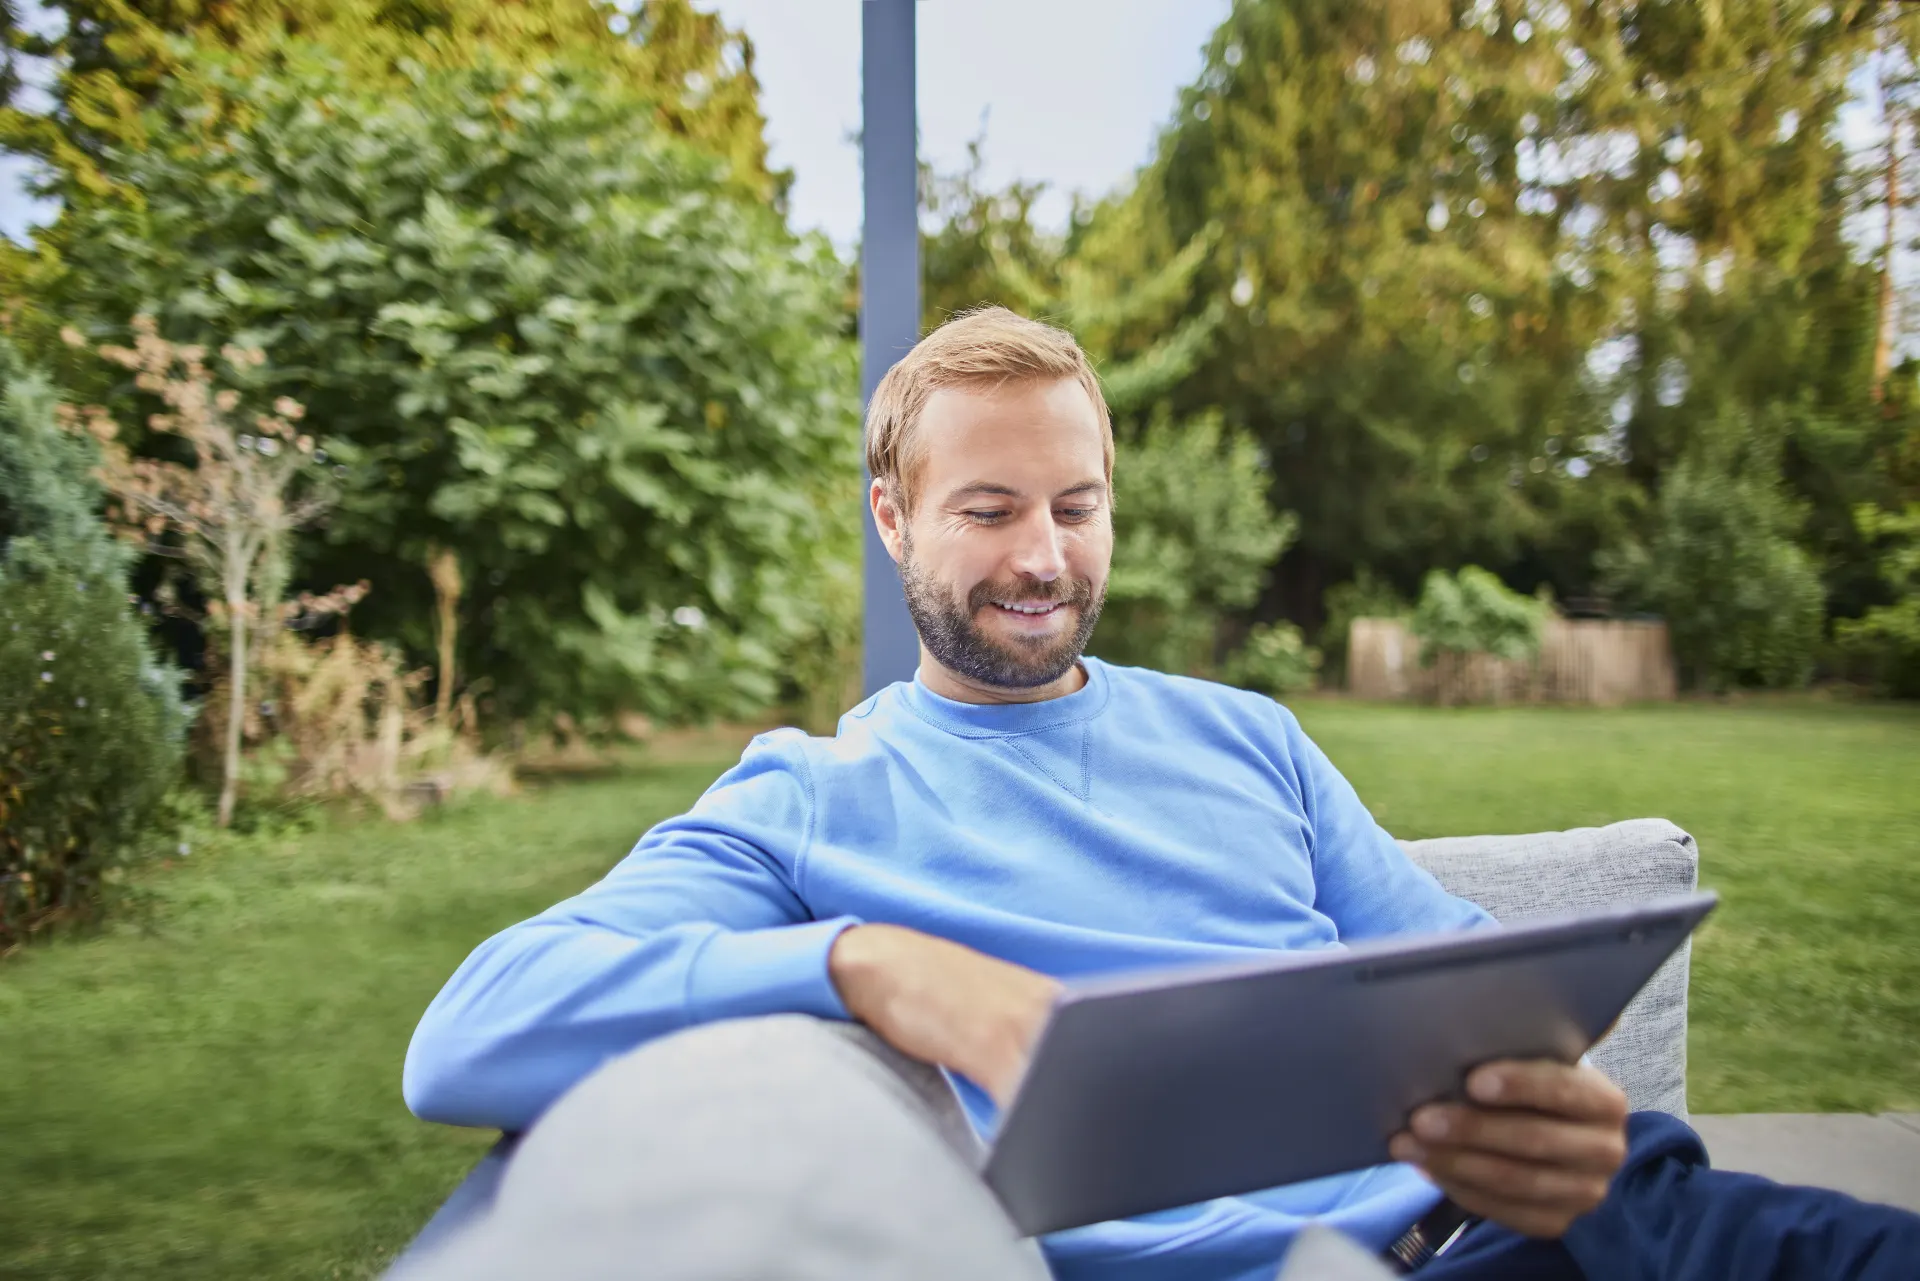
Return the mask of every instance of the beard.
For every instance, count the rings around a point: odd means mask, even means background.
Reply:
[[[1079,659],[1096,626],[1104,599],[1104,588],[1097,596],[1089,580],[1060,578],[1047,583],[1024,580],[979,583],[968,592],[964,607],[955,602],[950,588],[929,576],[914,557],[910,540],[903,547],[900,571],[908,611],[919,636],[933,657],[950,671],[979,685],[1007,689],[1031,689],[1049,684],[1065,675]],[[1005,643],[989,637],[974,621],[979,611],[997,601],[1029,604],[1054,603],[1077,608],[1078,622],[1071,632],[1051,637],[1016,637]]]

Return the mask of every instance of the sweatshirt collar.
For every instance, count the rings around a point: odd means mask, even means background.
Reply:
[[[912,682],[903,687],[903,697],[913,714],[941,729],[965,737],[1023,734],[1085,721],[1099,714],[1107,703],[1109,684],[1105,663],[1084,655],[1080,661],[1088,677],[1081,689],[1061,697],[1030,703],[1004,704],[974,704],[953,700],[932,692],[916,674]]]

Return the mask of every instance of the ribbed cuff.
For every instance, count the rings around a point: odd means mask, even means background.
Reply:
[[[862,922],[857,917],[845,916],[805,924],[718,934],[708,941],[695,958],[688,981],[688,1012],[691,1023],[781,1013],[799,1013],[844,1020],[851,1018],[829,974],[828,957],[834,942],[844,930]]]

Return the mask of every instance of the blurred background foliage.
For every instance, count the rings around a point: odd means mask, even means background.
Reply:
[[[1237,0],[1134,180],[1047,227],[1034,218],[1039,187],[986,185],[980,144],[960,172],[922,171],[925,322],[992,302],[1071,326],[1100,366],[1116,419],[1119,546],[1096,653],[1283,693],[1339,674],[1353,617],[1408,614],[1433,575],[1485,604],[1546,593],[1572,614],[1664,614],[1688,683],[1708,691],[1840,676],[1893,694],[1920,692],[1913,512],[1920,499],[1914,342],[1888,246],[1909,236],[1920,17],[1893,3],[1784,0]],[[57,397],[141,424],[152,396],[57,336],[119,343],[142,312],[174,343],[258,345],[257,392],[297,399],[339,485],[341,503],[272,569],[289,601],[366,580],[365,599],[271,638],[275,706],[248,711],[257,777],[332,777],[314,762],[380,758],[386,800],[446,779],[391,773],[413,744],[524,745],[550,731],[579,741],[702,718],[783,714],[824,730],[858,694],[857,258],[789,227],[786,174],[769,169],[751,42],[683,0],[64,0],[64,35],[40,36],[0,5],[11,54],[54,60],[49,109],[23,106],[12,61],[1,74],[0,145],[40,160],[60,214],[26,245],[0,244],[10,403]],[[223,659],[164,540],[114,565],[198,699],[219,706]],[[17,539],[33,495],[0,496],[0,534]],[[173,446],[135,426],[124,442],[154,458]],[[310,727],[352,725],[346,748]]]

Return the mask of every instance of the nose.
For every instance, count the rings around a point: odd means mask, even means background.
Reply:
[[[1051,582],[1065,572],[1066,564],[1060,529],[1050,510],[1043,507],[1021,522],[1009,566],[1016,574],[1042,582]]]

